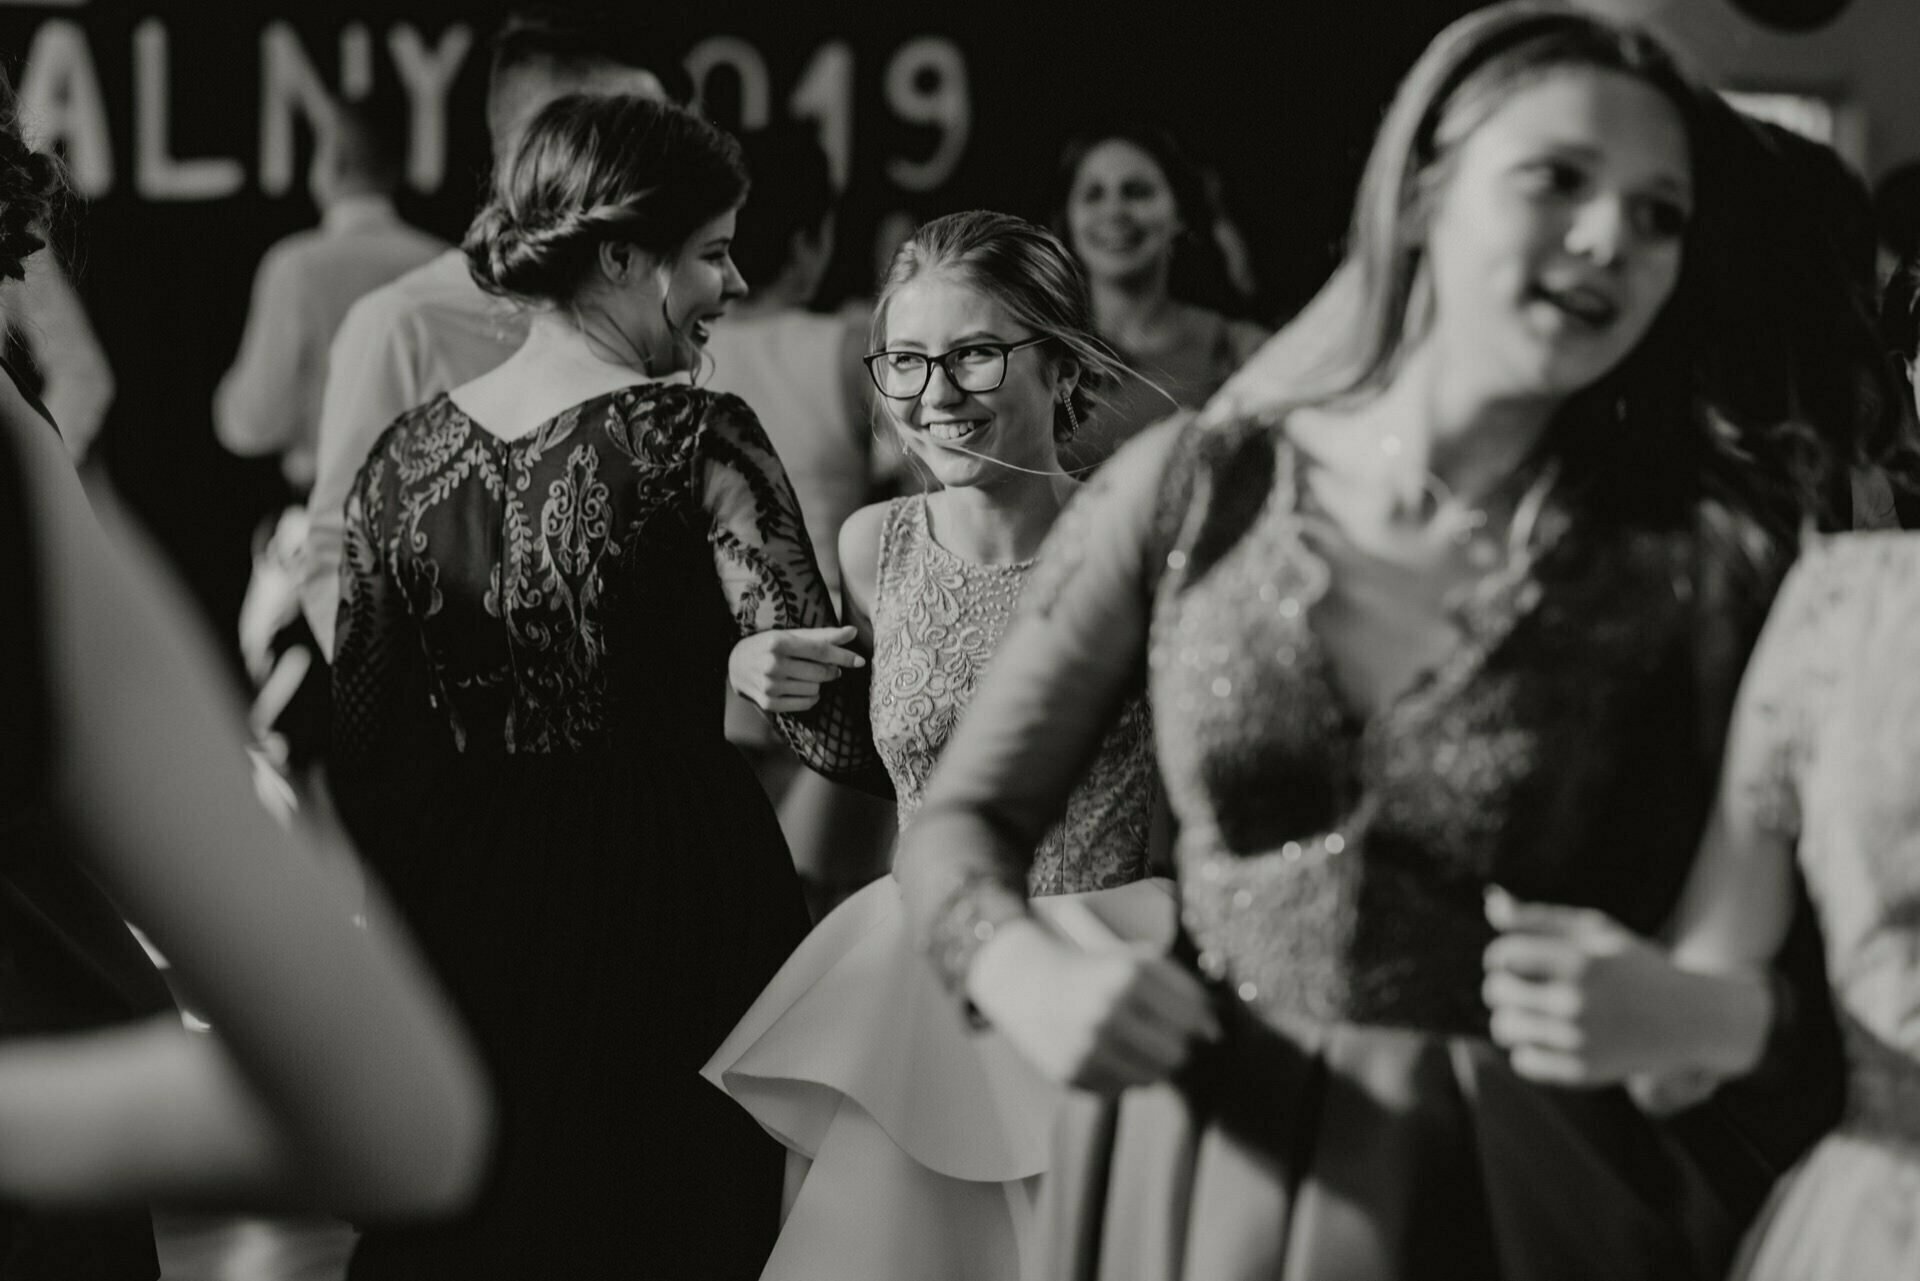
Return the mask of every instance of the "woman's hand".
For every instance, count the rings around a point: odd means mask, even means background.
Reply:
[[[1216,1040],[1222,1032],[1203,986],[1182,967],[1142,944],[1088,952],[1058,937],[1035,919],[1009,921],[976,956],[968,978],[968,993],[981,1013],[1050,1080],[1106,1094],[1164,1079],[1184,1064],[1194,1040]]]
[[[1742,1075],[1758,1060],[1771,1019],[1771,1000],[1764,980],[1741,974],[1703,974],[1679,968],[1663,949],[1595,910],[1519,902],[1497,887],[1487,895],[1487,918],[1501,934],[1486,950],[1483,995],[1491,1013],[1491,1038],[1507,1050],[1516,1072],[1537,1082],[1574,1086],[1611,1086],[1637,1074],[1659,1076],[1708,1072],[1721,1079]]]
[[[809,710],[819,701],[821,686],[838,678],[844,670],[865,666],[866,659],[848,646],[858,634],[853,626],[822,628],[771,630],[754,634],[738,642],[729,656],[729,676],[733,689],[767,713],[794,713]]]

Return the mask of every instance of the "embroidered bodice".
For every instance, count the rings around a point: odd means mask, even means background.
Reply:
[[[738,398],[680,385],[644,384],[589,399],[517,439],[493,436],[444,395],[404,415],[384,434],[357,478],[347,509],[347,549],[334,676],[336,757],[363,803],[388,788],[383,777],[416,757],[591,754],[720,749],[727,655],[737,638],[762,629],[830,626],[836,620],[786,475],[751,410]],[[855,673],[807,713],[774,718],[802,759],[822,772],[885,789],[865,723],[865,680]]]
[[[990,566],[966,561],[945,549],[931,535],[925,496],[892,501],[884,516],[873,615],[875,646],[870,702],[875,746],[892,779],[902,827],[917,813],[926,784],[1006,630],[1034,562]],[[1142,699],[1135,697],[1106,736],[1060,820],[1040,839],[1025,881],[1031,894],[1088,891],[1130,882],[1146,875],[1147,839],[1155,790],[1150,720]]]
[[[1817,909],[1849,1063],[1849,1125],[1920,1142],[1920,786],[1920,538],[1897,534],[1860,534],[1821,540],[1808,550],[1784,585],[1742,691],[1737,750],[1729,754],[1729,776],[1749,780],[1761,822],[1797,843],[1798,859]]]
[[[1063,517],[1041,558],[1049,579],[1022,602],[1033,618],[1003,654],[928,793],[923,835],[900,859],[935,956],[957,984],[995,895],[1012,902],[1028,836],[1111,695],[1146,666],[1163,777],[1180,831],[1177,855],[1185,927],[1206,973],[1272,1020],[1349,1021],[1483,1034],[1484,890],[1497,883],[1523,899],[1597,907],[1639,931],[1653,932],[1675,902],[1703,828],[1728,707],[1763,604],[1726,589],[1720,555],[1692,510],[1629,518],[1566,482],[1554,489],[1526,545],[1452,610],[1459,641],[1444,661],[1368,719],[1350,712],[1312,622],[1333,572],[1306,532],[1298,457],[1278,423],[1253,420],[1156,430],[1102,472]],[[989,819],[993,843],[966,850],[932,818],[947,807]]]

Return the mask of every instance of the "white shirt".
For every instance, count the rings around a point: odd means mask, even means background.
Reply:
[[[314,448],[330,344],[350,306],[362,296],[443,252],[445,243],[402,222],[384,196],[362,195],[339,198],[325,210],[320,228],[289,236],[270,247],[257,270],[250,311],[236,360],[215,391],[213,414],[216,431],[225,447],[241,455],[282,454],[286,476],[297,487],[305,487],[314,475]]]
[[[528,323],[524,313],[481,290],[471,279],[463,252],[453,249],[364,296],[350,308],[333,341],[319,419],[316,475],[308,506],[310,521],[302,568],[302,603],[309,625],[330,657],[339,597],[338,574],[343,551],[345,503],[355,478],[382,432],[406,411],[498,367],[525,341]]]

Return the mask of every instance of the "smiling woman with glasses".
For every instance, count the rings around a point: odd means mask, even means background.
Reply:
[[[869,368],[903,448],[945,488],[858,511],[840,535],[848,618],[873,645],[871,728],[906,821],[1022,596],[1049,591],[1034,553],[1077,484],[1058,465],[1058,442],[1097,412],[1093,391],[1107,389],[1119,369],[1091,331],[1084,280],[1062,246],[1044,231],[1012,217],[980,213],[944,218],[921,229],[900,252],[879,305]],[[1045,1168],[1047,1125],[1062,1096],[992,1038],[976,1039],[947,1011],[931,970],[918,961],[895,880],[884,876],[823,920],[709,1064],[706,1073],[790,1148],[790,1212],[763,1281],[831,1276],[842,1281],[942,1281],[1019,1275],[1036,1178]],[[1145,879],[1157,796],[1144,706],[1135,697],[1099,749],[1036,862],[1029,886],[1046,914],[1076,902],[1129,935],[1171,932],[1171,901],[1164,883]],[[852,651],[808,647],[825,637],[791,633],[735,648],[735,687],[769,711],[805,709]]]

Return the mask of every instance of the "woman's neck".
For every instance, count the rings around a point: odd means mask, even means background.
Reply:
[[[620,335],[609,327],[594,327],[590,321],[584,325],[556,311],[541,311],[533,313],[527,338],[512,359],[523,368],[544,371],[596,383],[610,379],[623,379],[629,383],[647,380],[652,376],[642,365],[639,352],[628,353]]]
[[[1180,306],[1168,293],[1168,268],[1164,263],[1138,278],[1095,281],[1091,285],[1091,302],[1096,331],[1122,350],[1136,354],[1155,354],[1165,346]]]
[[[609,359],[604,350],[565,318],[541,311],[533,315],[526,340],[506,362],[450,392],[454,403],[496,435],[516,438],[567,409],[596,397],[650,380],[638,366]]]
[[[1059,513],[1079,485],[1066,475],[1031,475],[1010,472],[993,483],[950,488],[931,495],[936,537],[942,546],[964,560],[985,564],[1015,564],[1035,557]]]
[[[1386,391],[1357,415],[1371,426],[1396,489],[1418,495],[1430,476],[1465,502],[1472,502],[1494,490],[1535,452],[1560,402],[1555,397],[1503,395],[1460,373],[1469,363],[1447,359],[1429,341],[1410,354]]]

